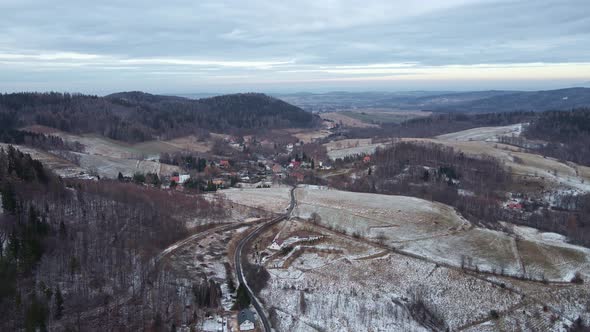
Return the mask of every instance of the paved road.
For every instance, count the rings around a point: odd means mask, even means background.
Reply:
[[[242,261],[244,247],[260,234],[273,225],[288,218],[290,215],[295,205],[295,198],[294,194],[295,186],[290,190],[291,201],[286,213],[275,218],[259,226],[253,231],[245,237],[238,243],[234,256],[234,260],[237,278],[240,284],[245,286],[251,302],[258,314],[266,332],[271,332],[272,330],[271,325],[258,299],[248,285],[243,274]]]

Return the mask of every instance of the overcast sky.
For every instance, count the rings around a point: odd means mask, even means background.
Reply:
[[[496,89],[544,89],[590,84],[590,0],[531,0],[513,1],[491,0],[378,0],[350,1],[324,0],[270,1],[262,0],[234,1],[212,0],[95,0],[0,0],[0,91],[49,90],[104,94],[124,90],[139,90],[160,93],[263,91],[270,92],[348,90],[453,90]]]

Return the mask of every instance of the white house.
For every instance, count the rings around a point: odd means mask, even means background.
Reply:
[[[254,330],[255,326],[254,324],[255,318],[254,320],[254,315],[251,311],[247,309],[244,309],[239,312],[238,316],[238,320],[239,330],[242,331],[249,331]]]
[[[179,175],[179,184],[183,184],[189,180],[190,179],[190,175],[188,174],[183,174]]]
[[[282,240],[274,239],[272,243],[269,248],[272,250],[280,250],[282,248],[283,242]]]

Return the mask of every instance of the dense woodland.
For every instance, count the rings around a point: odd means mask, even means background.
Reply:
[[[146,141],[156,138],[169,138],[198,133],[205,135],[211,130],[228,132],[232,130],[251,130],[267,128],[311,127],[318,124],[318,117],[297,107],[265,95],[252,93],[227,95],[197,100],[193,100],[177,97],[158,96],[137,92],[116,94],[105,97],[55,93],[17,93],[0,95],[0,118],[5,127],[12,129],[35,124],[42,125],[73,133],[95,133],[114,139],[130,142]]]
[[[580,164],[590,166],[590,108],[584,108],[568,111],[554,111],[541,113],[530,124],[526,129],[524,134],[527,139],[540,140],[547,143],[535,149],[540,153],[563,160],[571,161]]]
[[[565,195],[559,199],[567,202],[568,209],[544,209],[535,213],[525,214],[526,215],[510,213],[510,211],[504,211],[505,219],[514,223],[533,227],[544,231],[557,233],[565,235],[572,243],[590,247],[590,194],[583,195]],[[536,207],[532,204],[525,204],[526,209],[531,210]]]
[[[2,212],[0,216],[0,301],[0,330],[7,331],[22,329],[29,331],[53,329],[80,330],[91,330],[122,327],[137,329],[150,328],[160,329],[179,318],[179,314],[186,310],[183,303],[192,303],[196,307],[208,307],[217,303],[218,287],[207,280],[195,280],[187,299],[181,298],[173,281],[178,280],[169,270],[161,268],[153,259],[164,247],[187,235],[184,219],[224,217],[224,203],[117,181],[65,181],[56,177],[28,155],[11,147],[0,151],[0,185],[2,200]]]

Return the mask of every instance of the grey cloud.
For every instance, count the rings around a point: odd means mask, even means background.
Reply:
[[[105,0],[98,3],[72,0],[41,1],[27,0],[21,1],[5,0],[0,3],[0,74],[0,89],[10,89],[11,84],[21,86],[31,85],[73,89],[67,82],[83,82],[86,87],[95,82],[98,89],[110,89],[104,82],[104,77],[116,75],[131,89],[136,88],[157,76],[168,79],[166,86],[184,90],[205,88],[211,80],[232,85],[231,78],[241,77],[243,84],[274,81],[279,82],[337,79],[341,73],[322,71],[320,67],[349,65],[372,66],[376,64],[413,63],[417,66],[433,66],[546,62],[562,63],[589,62],[590,46],[590,2],[583,0],[522,0],[518,1],[488,0],[421,1],[419,5],[409,1],[367,0],[361,4],[357,1],[304,1],[290,2],[258,0],[244,2],[207,0],[201,1],[171,0],[165,2],[132,0],[126,1]],[[44,54],[71,54],[57,60],[34,58]],[[11,59],[2,58],[3,54],[17,55]],[[98,58],[83,59],[85,55],[94,55]],[[363,74],[349,71],[351,76]]]

